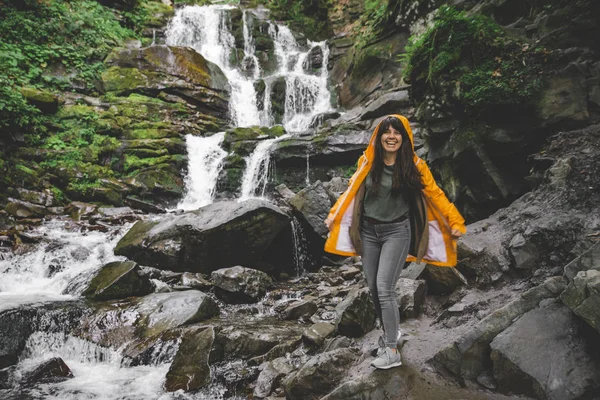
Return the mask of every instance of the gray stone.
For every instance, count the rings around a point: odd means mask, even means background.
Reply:
[[[194,327],[187,330],[183,335],[181,343],[167,374],[164,386],[167,391],[171,392],[179,390],[187,391],[196,391],[211,382],[211,373],[209,363],[210,355],[215,336],[213,327]]]
[[[280,383],[282,378],[291,372],[296,368],[291,364],[290,360],[284,357],[280,357],[261,365],[261,371],[257,379],[253,393],[255,397],[262,398],[269,396]]]
[[[332,204],[329,195],[321,182],[318,181],[297,193],[294,197],[289,200],[290,205],[304,217],[304,218],[317,234],[324,238],[327,236],[328,230],[323,222],[328,216]]]
[[[16,217],[22,218],[39,217],[44,216],[49,213],[46,207],[39,205],[20,200],[9,198],[9,202],[7,204],[5,208],[6,212]]]
[[[274,322],[268,325],[264,324],[251,324],[247,323],[240,326],[222,326],[217,333],[216,345],[222,349],[222,359],[229,359],[236,358],[245,360],[256,358],[253,363],[254,365],[258,361],[262,362],[284,356],[286,352],[301,342],[301,327],[296,324],[291,325],[288,321],[282,321],[279,323]],[[269,354],[277,345],[287,344],[279,348],[279,354],[273,353]],[[261,359],[257,358],[263,355],[269,355]]]
[[[427,265],[426,263],[420,263],[412,262],[401,271],[400,276],[402,278],[417,280],[421,275],[425,269]]]
[[[175,216],[171,215],[159,221],[138,221],[118,243],[114,251],[116,255],[123,255],[141,264],[167,270],[208,273],[218,269],[238,265],[263,268],[272,267],[257,263],[260,257],[283,229],[289,226],[289,218],[277,207],[265,201],[252,199],[243,202],[227,201],[213,203],[198,210],[184,213]]]
[[[240,266],[220,269],[212,272],[211,278],[215,286],[215,294],[221,299],[229,303],[252,303],[257,302],[265,295],[267,290],[273,285],[272,279],[264,272]]]
[[[509,249],[515,263],[515,268],[520,269],[532,269],[536,264],[538,260],[538,250],[536,246],[524,238],[522,234],[519,233],[513,237],[509,245]]]
[[[132,297],[120,302],[109,302],[102,304],[98,304],[94,313],[82,319],[80,326],[75,333],[85,339],[101,345],[117,348],[125,345],[123,353],[132,358],[136,357],[163,340],[160,336],[165,332],[190,324],[201,322],[219,314],[219,308],[215,301],[205,293],[193,290],[179,292],[163,293],[155,293],[139,298]]]
[[[212,283],[203,278],[201,274],[196,273],[184,272],[181,277],[181,283],[183,286],[187,286],[194,289],[203,290],[209,289],[214,286]]]
[[[401,110],[409,108],[410,106],[409,94],[407,90],[403,90],[395,92],[387,93],[379,97],[367,106],[360,118],[362,120],[368,120],[391,114],[402,113]]]
[[[397,300],[400,313],[402,319],[417,318],[421,312],[421,308],[424,302],[427,291],[427,283],[423,280],[414,280],[403,278],[399,278],[396,284],[395,290],[397,295]]]
[[[353,289],[340,304],[336,307],[336,323],[338,332],[342,335],[353,337],[359,337],[372,330],[375,327],[376,313],[368,288]]]
[[[302,338],[306,342],[316,347],[320,347],[329,336],[335,332],[335,326],[332,324],[324,322],[320,322],[312,325],[304,330]]]
[[[43,362],[30,372],[26,373],[22,380],[22,384],[26,386],[30,386],[38,384],[49,383],[57,383],[73,378],[73,374],[70,369],[60,357],[54,357]]]
[[[353,266],[351,267],[350,267],[346,270],[342,271],[341,276],[346,280],[350,280],[354,278],[355,276],[360,274],[361,272],[362,271],[358,268]]]
[[[590,344],[578,334],[577,322],[571,311],[559,302],[555,302],[545,307],[534,309],[526,313],[491,342],[493,368],[499,391],[509,394],[522,394],[533,397],[554,400],[565,400],[578,399],[598,388],[600,384],[600,365],[589,352]]]
[[[425,270],[426,272],[424,276],[427,282],[429,293],[434,294],[445,294],[450,293],[459,287],[468,284],[466,279],[455,267],[440,267],[427,264]]]
[[[143,275],[141,269],[135,262],[129,261],[121,262],[117,261],[104,265],[82,294],[86,297],[96,300],[102,300],[119,299],[134,296],[143,296],[153,292],[154,288],[147,276]]]
[[[593,269],[596,270],[600,270],[600,243],[597,243],[589,248],[582,254],[566,265],[564,269],[564,274],[571,282],[580,271],[585,271]]]
[[[542,284],[527,291],[518,298],[488,315],[471,328],[457,340],[447,347],[438,352],[434,357],[435,364],[444,368],[454,374],[469,379],[474,379],[490,365],[489,354],[489,343],[501,332],[512,324],[514,320],[528,311],[537,307],[540,301],[547,298],[556,298],[566,286],[566,279],[561,277],[553,277],[548,279]]]
[[[284,310],[283,315],[284,319],[289,320],[295,320],[301,317],[309,317],[313,315],[317,310],[317,305],[314,301],[306,300],[295,302],[290,305]]]
[[[291,190],[284,184],[279,184],[275,189],[283,199],[288,200],[292,199],[296,194]]]
[[[344,348],[335,350],[317,355],[312,358],[297,371],[288,376],[283,383],[287,399],[294,400],[319,398],[332,390],[346,375],[349,367],[357,358],[357,354],[349,349]]]
[[[589,270],[587,271],[580,271],[566,289],[560,296],[561,301],[566,305],[578,316],[584,320],[600,333],[600,270]]]

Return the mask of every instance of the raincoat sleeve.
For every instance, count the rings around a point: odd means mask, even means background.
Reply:
[[[466,228],[464,223],[464,219],[453,203],[450,202],[443,191],[438,186],[429,168],[425,162],[421,160],[418,166],[422,177],[422,181],[424,185],[423,193],[427,196],[447,220],[451,229],[456,229],[462,233],[466,233]]]
[[[359,166],[363,164],[364,154],[363,156],[362,154],[357,163],[357,168],[356,170],[350,179],[348,183],[348,187],[345,192],[340,195],[337,200],[333,207],[330,210],[329,215],[328,213],[328,218],[333,220],[335,215],[336,215],[336,212],[341,205],[342,201],[346,196],[347,192],[351,189],[352,184],[358,175],[359,173]]]

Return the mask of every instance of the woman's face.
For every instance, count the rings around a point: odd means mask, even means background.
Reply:
[[[381,143],[383,148],[385,152],[396,152],[400,149],[402,142],[402,136],[400,132],[391,126],[385,131],[383,133],[381,137]]]

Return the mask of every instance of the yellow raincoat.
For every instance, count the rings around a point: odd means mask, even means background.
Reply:
[[[416,166],[421,175],[424,186],[422,193],[426,205],[428,238],[427,247],[421,260],[416,260],[415,255],[408,254],[407,261],[416,261],[438,266],[455,266],[457,262],[456,241],[451,234],[451,229],[456,229],[465,234],[466,230],[463,218],[457,209],[447,198],[444,193],[437,185],[426,163],[414,153],[414,144],[413,135],[408,120],[400,115],[392,115],[401,121],[407,132],[413,147],[413,158]],[[359,159],[357,169],[349,182],[348,188],[339,198],[331,209],[328,217],[333,221],[331,230],[325,244],[325,252],[346,256],[358,256],[350,237],[350,227],[352,223],[354,201],[358,190],[370,171],[375,155],[375,144],[379,123],[374,131],[367,148]]]

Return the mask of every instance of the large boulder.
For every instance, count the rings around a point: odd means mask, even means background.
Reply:
[[[491,365],[490,354],[490,343],[498,334],[510,326],[514,320],[531,310],[537,307],[541,300],[558,297],[566,285],[565,279],[561,277],[554,277],[548,279],[544,284],[535,287],[523,293],[516,299],[485,317],[450,345],[438,352],[433,358],[436,365],[456,375],[469,379],[474,379]]]
[[[292,372],[295,368],[291,361],[283,356],[264,363],[259,367],[261,371],[256,381],[253,393],[256,398],[263,398],[269,396],[272,392],[279,384],[284,376]]]
[[[580,271],[569,285],[565,291],[560,295],[560,299],[578,316],[588,323],[600,333],[600,270],[589,270],[587,271]]]
[[[267,290],[272,287],[273,283],[271,278],[263,272],[253,269],[240,266],[220,269],[212,272],[211,277],[215,287],[215,294],[222,300],[228,303],[253,303],[257,302],[265,295]]]
[[[147,276],[144,276],[139,266],[134,262],[129,261],[121,262],[116,261],[105,265],[92,280],[85,291],[84,289],[83,295],[94,300],[102,300],[117,299],[132,296],[143,296],[153,292],[154,288]]]
[[[588,340],[584,339],[580,331],[579,322],[570,310],[558,301],[551,300],[542,307],[534,309],[526,313],[512,325],[496,337],[490,344],[494,375],[500,392],[511,394],[522,394],[540,399],[567,400],[583,398],[592,393],[596,393],[600,385],[600,365],[593,355],[592,340],[598,341],[598,337]]]
[[[43,383],[58,383],[69,379],[73,377],[73,373],[64,361],[59,357],[54,357],[43,362],[32,370],[25,374],[22,381],[24,385],[28,386]]]
[[[107,58],[104,63],[109,67],[102,75],[103,84],[106,91],[122,94],[127,94],[132,92],[145,93],[159,93],[163,91],[169,94],[177,96],[196,107],[201,112],[221,118],[226,119],[228,110],[228,94],[230,88],[225,76],[218,66],[208,61],[200,54],[190,48],[160,45],[139,49],[115,49]]]
[[[258,265],[257,261],[281,231],[289,225],[289,219],[279,208],[265,201],[252,199],[241,203],[230,201],[213,203],[198,210],[184,213],[157,221],[138,221],[119,242],[114,250],[116,255],[123,255],[142,264],[166,270],[210,273],[217,269],[240,265],[262,269],[270,267],[263,264]]]
[[[600,270],[600,242],[591,247],[582,254],[566,265],[564,269],[564,275],[571,281],[577,276],[580,271],[595,270]]]
[[[336,320],[337,329],[340,334],[350,337],[359,337],[370,331],[375,327],[376,313],[368,288],[353,289],[340,304],[335,309],[337,315]]]
[[[312,358],[297,371],[286,378],[283,384],[287,399],[295,400],[306,399],[316,399],[321,397],[333,389],[346,375],[348,370],[348,366],[356,360],[358,354],[347,348],[343,348],[316,355]]]
[[[168,331],[190,324],[201,322],[219,314],[219,308],[216,302],[206,294],[195,290],[166,293],[156,293],[138,298],[133,297],[119,302],[109,302],[97,304],[95,312],[82,320],[75,333],[78,336],[103,346],[109,346],[117,348],[124,345],[123,353],[129,357],[134,358],[139,356],[158,342],[164,341],[162,334]]]

